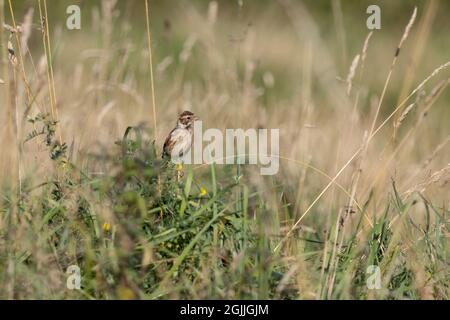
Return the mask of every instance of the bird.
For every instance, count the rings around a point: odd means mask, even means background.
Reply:
[[[174,157],[183,157],[190,149],[192,144],[193,128],[193,124],[199,118],[189,111],[183,111],[179,116],[177,120],[176,126],[171,131],[165,140],[162,153],[162,159],[171,159]]]

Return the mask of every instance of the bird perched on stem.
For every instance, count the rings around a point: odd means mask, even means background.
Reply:
[[[192,144],[193,128],[194,122],[199,119],[190,111],[184,111],[179,115],[176,126],[169,134],[166,139],[164,144],[163,149],[162,155],[163,159],[171,159],[177,157],[181,157],[187,153],[190,149]]]

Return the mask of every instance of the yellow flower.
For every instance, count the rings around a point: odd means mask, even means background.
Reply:
[[[104,232],[109,232],[111,228],[111,227],[110,223],[106,222],[102,225],[102,230],[103,228]]]
[[[180,162],[180,164],[177,164],[176,167],[176,171],[182,171],[183,170],[183,166]]]
[[[131,300],[136,299],[136,296],[134,292],[129,288],[125,286],[121,285],[116,289],[116,293],[118,297],[118,299],[123,300]]]
[[[200,190],[199,196],[202,197],[207,195],[208,194],[207,190],[203,187],[201,187]]]
[[[66,169],[68,165],[68,160],[65,158],[64,157],[61,161],[61,167],[64,169]]]

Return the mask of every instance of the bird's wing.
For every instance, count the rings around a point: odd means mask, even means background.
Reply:
[[[169,156],[170,156],[175,145],[179,143],[182,143],[186,136],[186,130],[185,130],[178,128],[174,128],[170,133],[166,139],[163,148],[163,154]]]

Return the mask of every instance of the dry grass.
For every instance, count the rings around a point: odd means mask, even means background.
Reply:
[[[443,12],[449,5],[433,1],[415,9],[407,2],[400,5],[382,4],[383,29],[369,33],[357,12],[365,12],[365,2],[351,7],[342,1],[333,1],[328,11],[316,4],[282,0],[258,6],[251,2],[228,4],[224,2],[123,2],[104,0],[82,5],[83,23],[80,32],[65,29],[65,20],[54,12],[66,5],[63,0],[53,9],[43,0],[31,3],[0,0],[0,26],[4,14],[9,28],[0,30],[0,48],[5,50],[8,40],[15,46],[16,66],[1,52],[0,92],[3,153],[0,158],[2,181],[0,215],[0,297],[15,298],[157,298],[209,297],[226,298],[400,298],[448,299],[449,176],[449,122],[448,93],[450,57],[435,28],[450,28]],[[252,165],[237,168],[198,166],[164,195],[165,172],[158,172],[158,192],[154,193],[152,184],[135,188],[125,183],[129,167],[115,164],[115,143],[129,127],[144,124],[143,139],[154,140],[157,154],[179,111],[190,108],[211,128],[280,128],[280,173],[274,177],[261,177]],[[192,226],[193,236],[176,243],[154,239],[180,227],[164,223],[177,214],[205,219]],[[85,277],[80,293],[65,289],[66,269],[69,264],[81,264]],[[365,266],[379,264],[383,275],[383,290],[373,291],[365,289]],[[222,226],[222,217],[236,214],[238,229],[227,235],[229,225]],[[130,219],[124,219],[116,207],[126,202]],[[19,14],[32,6],[39,17]],[[132,191],[138,194],[132,206],[126,199]],[[197,198],[201,186],[208,190],[206,198]],[[147,224],[160,224],[162,229],[147,231]],[[235,177],[238,181],[229,194],[226,187]],[[80,210],[91,217],[86,227]],[[49,118],[38,118],[47,111]]]

